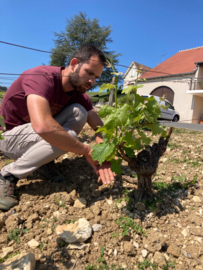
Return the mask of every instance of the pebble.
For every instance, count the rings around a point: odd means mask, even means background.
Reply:
[[[96,232],[102,229],[102,225],[100,224],[94,224],[92,227],[93,231]]]
[[[146,258],[148,254],[148,251],[145,249],[141,251],[143,259],[144,258]]]
[[[114,256],[117,256],[117,249],[115,249],[114,252]]]
[[[87,202],[84,198],[80,198],[76,200],[73,207],[82,209],[86,208]]]
[[[28,246],[33,249],[35,249],[40,245],[39,242],[34,239],[33,239],[28,242]]]

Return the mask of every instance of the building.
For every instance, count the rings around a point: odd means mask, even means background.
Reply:
[[[146,66],[133,61],[132,62],[131,64],[123,76],[124,82],[123,86],[124,88],[128,86],[129,85],[134,85],[136,81],[137,77],[137,73],[139,69],[141,72],[138,77],[139,77],[144,74],[146,74],[144,73],[148,71],[152,68]]]
[[[138,89],[138,94],[147,94],[159,96],[163,96],[171,102],[180,115],[180,121],[187,123],[199,123],[201,116],[203,113],[203,46],[196,48],[180,51],[171,57],[154,68],[144,74],[139,78],[146,78],[147,81],[142,82],[144,87]]]

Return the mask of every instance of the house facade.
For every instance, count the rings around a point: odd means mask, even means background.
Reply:
[[[138,94],[143,95],[145,94],[150,95],[161,96],[165,95],[165,98],[171,102],[180,115],[180,119],[179,121],[187,123],[194,123],[198,124],[203,113],[203,46],[198,48],[190,49],[179,52],[154,68],[144,74],[139,78],[145,78],[147,82],[143,81],[142,83],[144,87],[138,89]]]
[[[136,82],[138,69],[139,70],[142,72],[139,74],[139,77],[152,68],[146,66],[133,61],[132,62],[127,70],[123,76],[124,82],[123,88],[124,86],[124,88],[128,86],[129,85],[134,85]]]

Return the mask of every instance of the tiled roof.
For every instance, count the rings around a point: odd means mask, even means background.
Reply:
[[[176,74],[195,72],[196,67],[195,63],[203,61],[203,46],[201,47],[196,48],[180,51],[171,57],[154,68],[142,75],[141,78],[146,78],[155,77],[166,76]]]

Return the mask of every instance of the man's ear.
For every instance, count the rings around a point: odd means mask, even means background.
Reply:
[[[77,58],[73,58],[70,62],[70,63],[71,68],[74,72],[77,67],[79,62]]]

